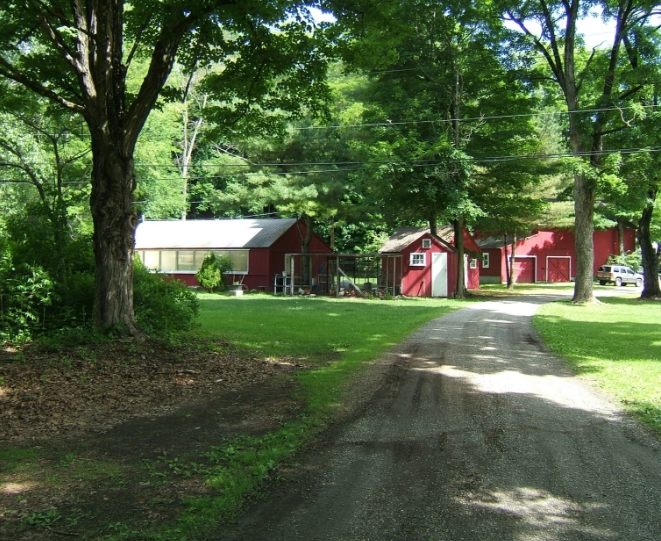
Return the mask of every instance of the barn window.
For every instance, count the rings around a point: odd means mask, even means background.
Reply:
[[[229,256],[232,262],[232,272],[237,274],[242,273],[248,273],[248,250],[214,250],[214,253],[218,256]]]
[[[431,247],[431,239],[425,238],[426,239],[422,239],[422,248],[425,249],[430,249]]]
[[[471,258],[469,264],[469,268],[472,269],[476,269],[477,267],[477,261],[475,258]]]
[[[204,259],[210,250],[146,250],[144,251],[136,251],[136,254],[148,269],[160,272],[170,273],[174,272],[189,273],[196,273],[200,268]],[[248,250],[213,250],[215,256],[227,256],[231,258],[234,274],[247,274],[248,270]]]
[[[421,253],[415,252],[410,254],[410,266],[425,266],[426,262],[426,253]]]
[[[489,260],[489,253],[483,253],[482,256],[482,268],[489,268],[490,261]]]

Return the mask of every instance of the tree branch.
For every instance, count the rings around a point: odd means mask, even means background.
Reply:
[[[38,94],[51,100],[73,111],[84,114],[86,110],[85,107],[69,100],[49,89],[40,83],[31,79],[0,56],[0,75],[19,83]]]

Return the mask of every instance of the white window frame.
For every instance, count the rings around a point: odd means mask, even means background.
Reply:
[[[431,247],[431,239],[427,238],[423,238],[422,241],[422,249],[430,249]]]
[[[490,255],[488,252],[484,252],[482,255],[482,268],[489,268],[490,264]]]
[[[422,267],[426,266],[426,253],[422,252],[411,252],[410,255],[409,266]]]
[[[473,258],[470,258],[469,263],[469,268],[472,269],[477,269],[477,259]]]

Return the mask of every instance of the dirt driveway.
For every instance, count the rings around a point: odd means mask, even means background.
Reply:
[[[435,320],[413,335],[381,365],[382,379],[378,389],[360,412],[337,429],[323,448],[302,460],[299,470],[306,472],[278,485],[269,499],[255,508],[234,531],[217,531],[213,539],[240,541],[338,540],[448,541],[619,540],[661,540],[661,445],[583,381],[573,376],[541,346],[531,324],[531,315],[546,298],[521,297],[515,300],[485,302]]]

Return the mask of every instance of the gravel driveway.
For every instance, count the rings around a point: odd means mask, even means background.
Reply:
[[[256,507],[233,532],[217,532],[215,539],[287,541],[337,541],[584,540],[661,541],[661,445],[586,383],[569,372],[541,346],[529,320],[539,305],[550,298],[521,296],[515,300],[480,303],[431,322],[391,353],[380,369],[383,376],[375,393],[360,413],[342,425],[329,442],[303,461],[298,469],[309,473],[282,484],[267,502]]]

